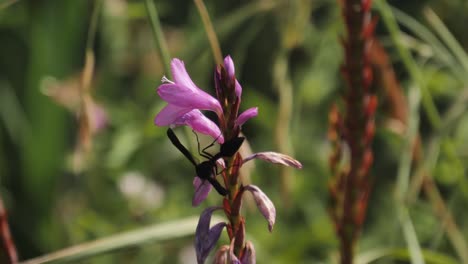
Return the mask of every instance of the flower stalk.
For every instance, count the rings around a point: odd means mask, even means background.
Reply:
[[[182,61],[174,59],[171,64],[172,73],[174,77],[174,82],[163,78],[163,84],[159,86],[157,91],[161,98],[169,104],[155,117],[155,125],[175,127],[182,125],[188,125],[196,132],[211,136],[215,141],[209,146],[201,150],[199,154],[207,160],[197,163],[190,152],[180,143],[172,129],[168,129],[168,136],[173,143],[195,167],[197,174],[194,179],[195,192],[192,203],[195,207],[205,200],[213,186],[223,198],[220,206],[207,208],[201,215],[195,235],[195,246],[198,263],[204,263],[209,254],[214,247],[225,226],[230,241],[230,245],[223,245],[215,254],[214,263],[240,263],[244,264],[256,262],[255,251],[253,244],[246,240],[246,219],[241,213],[243,195],[248,192],[252,194],[255,202],[260,212],[268,222],[268,230],[272,231],[276,219],[276,210],[273,203],[259,187],[254,185],[244,185],[240,176],[239,171],[243,164],[256,158],[270,162],[298,168],[302,168],[301,163],[287,155],[274,152],[264,152],[256,153],[244,159],[238,151],[245,138],[240,136],[242,126],[245,122],[258,114],[258,107],[252,107],[239,114],[241,100],[242,88],[236,78],[234,64],[230,56],[226,56],[223,64],[217,67],[214,74],[216,98],[206,93],[194,84],[188,74]],[[210,228],[211,215],[217,210],[222,209],[228,221],[218,223]],[[205,151],[216,142],[220,144],[219,153],[212,155]],[[213,121],[204,116],[201,110],[216,112],[217,120]],[[220,173],[223,187],[216,178]],[[219,174],[217,163],[222,168]]]
[[[329,187],[332,202],[330,210],[340,242],[340,256],[342,264],[349,264],[353,262],[353,253],[357,238],[364,222],[370,191],[370,181],[369,170],[373,161],[373,156],[371,145],[375,131],[374,117],[377,105],[377,97],[369,90],[372,82],[372,71],[369,54],[373,36],[376,20],[371,18],[371,0],[343,0],[342,4],[346,33],[346,38],[342,41],[344,52],[344,62],[342,68],[342,72],[346,85],[344,93],[344,113],[342,114],[337,105],[332,106],[329,117],[329,138],[332,144],[333,150],[330,156],[330,166],[333,177]]]

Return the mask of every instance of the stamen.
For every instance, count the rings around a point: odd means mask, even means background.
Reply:
[[[174,82],[170,80],[165,76],[163,76],[161,80],[162,83],[165,84],[174,84]]]

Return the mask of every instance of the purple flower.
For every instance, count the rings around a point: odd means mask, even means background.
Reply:
[[[199,219],[195,234],[195,249],[197,257],[197,261],[199,264],[204,262],[207,257],[218,241],[220,236],[223,229],[226,225],[226,223],[222,222],[219,223],[210,228],[210,224],[212,213],[216,210],[222,209],[220,207],[209,207],[203,211]]]
[[[249,185],[245,186],[246,190],[251,192],[258,208],[262,214],[268,222],[268,228],[270,232],[272,231],[276,216],[276,210],[273,203],[272,202],[266,195],[266,194],[261,191],[260,188],[254,185]]]
[[[196,86],[191,79],[186,70],[183,61],[174,58],[171,63],[171,69],[175,82],[173,83],[165,83],[159,86],[157,91],[161,98],[171,104],[181,107],[192,109],[208,110],[213,111],[220,115],[222,114],[222,109],[220,104],[217,99],[208,94]]]
[[[188,74],[182,61],[174,58],[171,63],[171,68],[175,83],[163,78],[163,84],[159,86],[157,91],[161,98],[169,103],[158,114],[155,119],[155,124],[159,126],[167,126],[186,125],[190,126],[193,130],[203,134],[209,135],[214,138],[220,143],[224,143],[224,139],[218,126],[201,113],[200,110],[208,110],[216,112],[218,116],[222,116],[222,109],[220,103],[215,98],[203,91],[195,85]]]

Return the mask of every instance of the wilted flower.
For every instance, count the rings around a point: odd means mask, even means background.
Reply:
[[[220,207],[209,207],[203,211],[201,215],[196,229],[195,238],[195,247],[197,258],[197,263],[203,263],[219,239],[223,228],[227,225],[223,222],[219,223],[210,228],[211,217],[213,212],[216,210],[223,209]]]
[[[253,185],[248,185],[244,187],[246,190],[251,192],[254,198],[256,204],[258,208],[262,214],[266,219],[268,222],[268,227],[270,232],[272,231],[274,223],[275,223],[276,215],[276,210],[273,203],[257,186]]]

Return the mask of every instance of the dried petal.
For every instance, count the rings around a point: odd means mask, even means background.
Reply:
[[[246,190],[251,192],[258,208],[264,217],[265,217],[268,222],[268,227],[270,232],[272,231],[276,216],[276,210],[273,203],[272,202],[266,195],[266,194],[261,191],[260,188],[254,185],[248,185],[244,187]]]
[[[228,264],[228,257],[229,247],[228,245],[224,245],[220,247],[220,248],[216,253],[213,263],[216,264]]]
[[[236,125],[238,126],[242,126],[247,120],[254,117],[258,115],[258,107],[253,107],[248,109],[238,116],[238,117],[236,121]]]
[[[209,207],[203,211],[201,215],[196,229],[195,238],[195,249],[197,257],[197,261],[199,264],[204,262],[207,257],[218,241],[220,236],[223,229],[226,225],[226,223],[222,222],[219,223],[210,228],[210,224],[212,213],[216,210],[221,209],[221,207]]]
[[[192,201],[192,206],[196,207],[197,206],[206,199],[208,195],[212,188],[212,186],[208,181],[204,180],[202,180],[198,177],[194,177],[193,183],[195,191]]]
[[[257,158],[273,163],[280,164],[293,167],[300,169],[302,168],[302,164],[298,161],[291,157],[287,155],[275,152],[258,152],[260,153],[255,153],[248,157],[243,160],[243,164],[244,163],[253,159]]]
[[[244,264],[256,264],[256,254],[255,249],[252,242],[248,241],[247,240],[244,250],[244,252],[241,258],[241,263]]]
[[[231,241],[230,247],[229,250],[229,255],[230,263],[233,264],[242,264],[235,254],[234,253],[234,249],[235,239],[234,237]]]

